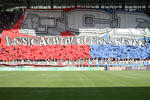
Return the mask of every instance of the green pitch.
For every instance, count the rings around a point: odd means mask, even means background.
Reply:
[[[61,71],[57,72],[58,71],[40,72],[27,72],[21,71],[23,72],[0,72],[0,100],[150,100],[150,71],[112,71],[108,72],[104,71],[103,72],[97,71],[90,72],[86,71],[74,72]]]

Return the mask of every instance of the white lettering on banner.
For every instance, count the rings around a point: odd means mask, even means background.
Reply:
[[[79,37],[53,37],[55,36],[49,37],[42,37],[38,38],[34,37],[35,38],[31,37],[17,37],[13,39],[11,37],[7,36],[5,36],[6,41],[6,45],[8,46],[13,45],[39,45],[37,46],[46,45],[51,45],[55,44],[68,45],[78,44],[93,45],[104,45],[109,44],[118,46],[119,45],[129,45],[140,46],[144,46],[144,42],[143,40],[139,40],[121,39],[123,38],[119,39],[114,39],[114,41],[107,39],[100,37],[84,37],[86,36],[82,37],[81,36]],[[88,42],[87,40],[88,38]]]

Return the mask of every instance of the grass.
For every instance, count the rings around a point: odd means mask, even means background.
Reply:
[[[68,71],[70,72],[64,71],[53,71],[45,72],[47,71],[39,72],[41,71],[35,72],[23,72],[25,71],[20,72],[14,71],[16,72],[0,72],[0,100],[150,100],[150,71],[112,71],[108,72],[104,71],[103,72],[97,71],[89,72],[91,71],[82,71],[78,72]]]

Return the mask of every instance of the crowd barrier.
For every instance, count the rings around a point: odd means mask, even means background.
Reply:
[[[59,65],[57,64],[61,62],[59,61],[54,61],[50,62],[46,61],[19,61],[5,62],[1,61],[0,64],[0,71],[131,71],[136,70],[134,71],[141,70],[150,70],[150,62],[148,61],[138,61],[134,62],[122,61],[118,62],[112,61],[106,61],[94,60],[93,63],[94,61],[93,65],[91,62],[93,61],[88,62],[89,61],[82,61],[82,62],[86,62],[81,64],[81,60],[77,65],[77,63],[73,65],[72,62],[73,61],[64,62],[67,64],[65,65],[64,63]]]
[[[107,67],[109,68],[105,67],[76,67],[72,66],[66,67],[43,67],[27,66],[21,66],[23,67],[18,66],[16,67],[0,67],[0,71],[150,71],[150,67]]]
[[[0,67],[0,71],[105,71],[105,68],[103,67],[70,67],[72,66],[66,67],[60,67],[62,68],[58,67],[41,67],[43,68],[39,67],[41,68],[37,67],[33,67],[29,66],[31,67],[27,66],[29,67],[25,66],[27,67]]]

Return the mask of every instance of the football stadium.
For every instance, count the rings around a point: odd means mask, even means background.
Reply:
[[[0,0],[0,100],[150,100],[150,0]]]

